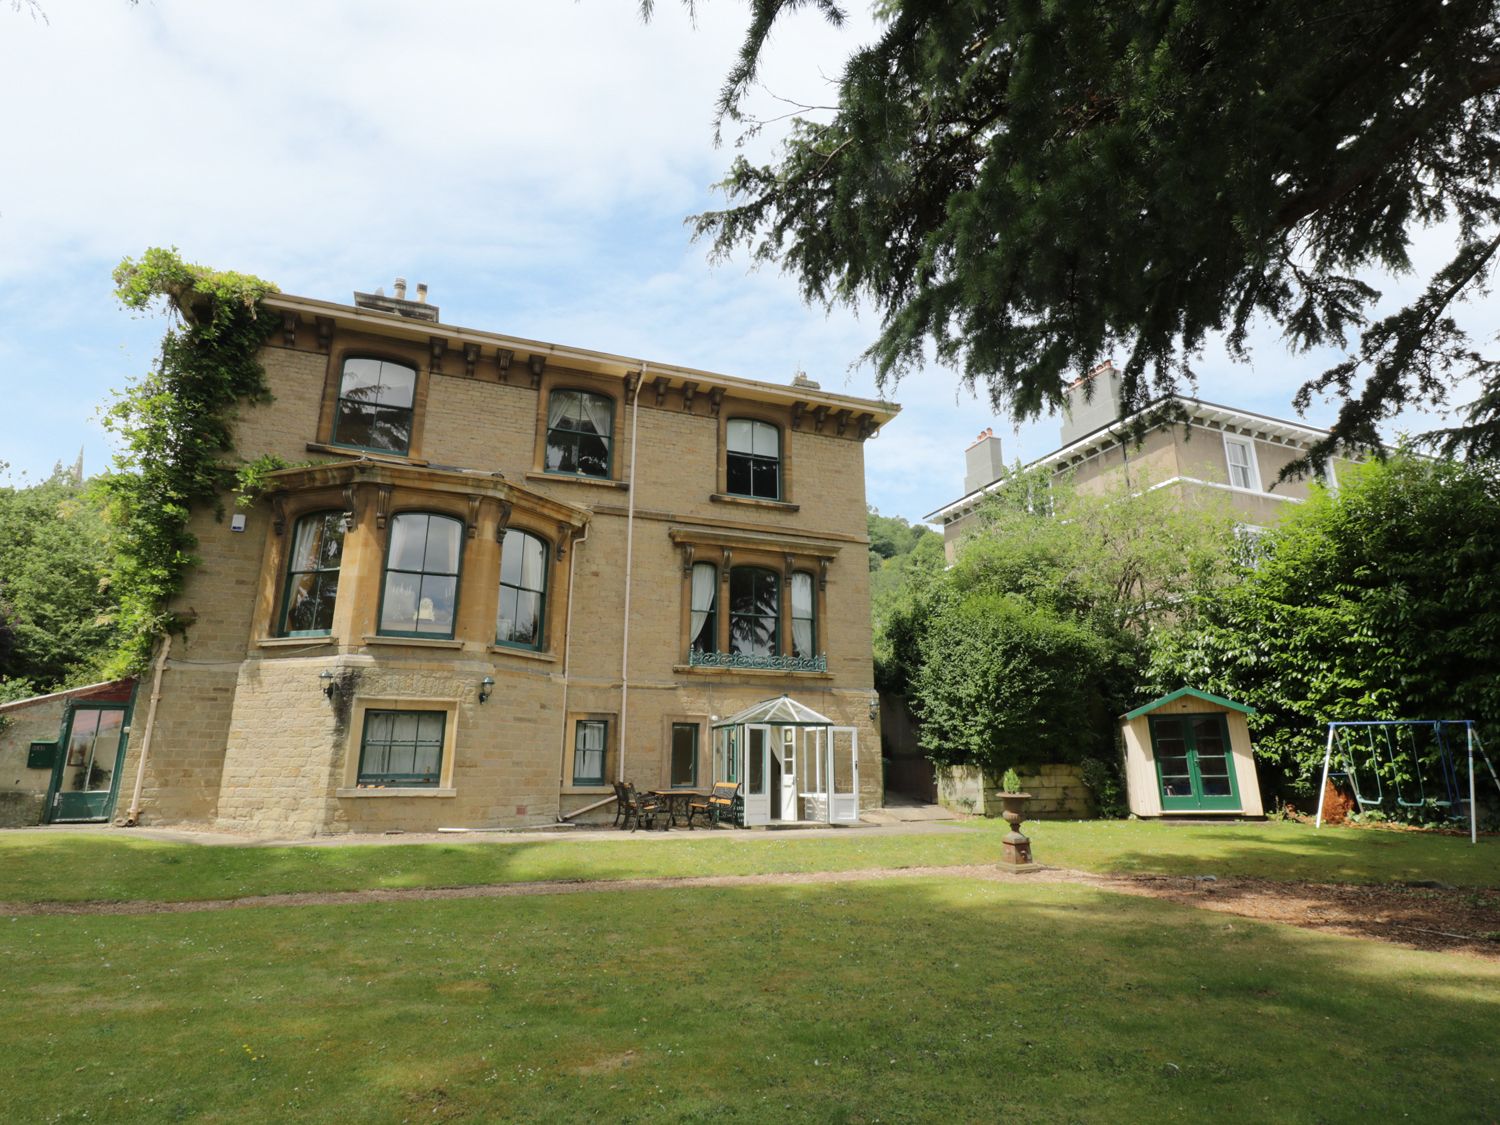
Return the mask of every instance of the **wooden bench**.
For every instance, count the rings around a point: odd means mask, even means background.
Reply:
[[[738,803],[740,786],[737,782],[720,781],[714,784],[712,792],[704,797],[695,799],[689,803],[688,828],[692,829],[694,817],[701,815],[710,821],[711,827],[717,827],[722,819],[727,817],[731,823],[737,823],[736,808]]]

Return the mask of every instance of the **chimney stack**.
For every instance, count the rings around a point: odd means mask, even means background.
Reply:
[[[394,282],[392,297],[386,297],[382,288],[377,288],[374,293],[354,292],[355,307],[396,315],[410,319],[433,323],[439,323],[440,310],[427,302],[428,288],[427,283],[419,282],[416,287],[415,300],[408,300],[406,296],[407,283],[405,278],[397,277]]]
[[[1118,420],[1121,407],[1121,379],[1111,360],[1106,360],[1072,383],[1067,389],[1067,401],[1060,430],[1060,446],[1068,446],[1077,440]]]
[[[975,492],[1003,476],[1004,466],[1000,439],[993,434],[992,428],[987,428],[965,451],[966,472],[964,484],[965,495]]]

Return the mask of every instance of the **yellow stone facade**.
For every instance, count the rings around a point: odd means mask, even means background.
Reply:
[[[174,608],[195,622],[170,650],[144,773],[142,823],[200,823],[272,836],[546,825],[610,798],[616,777],[648,789],[668,784],[672,723],[697,724],[699,783],[711,779],[709,723],[770,696],[787,694],[859,732],[861,808],[879,805],[882,795],[870,635],[863,443],[896,413],[892,405],[824,393],[809,383],[781,386],[482,332],[365,309],[278,295],[268,303],[280,326],[261,354],[274,401],[241,410],[235,450],[244,461],[274,453],[294,466],[272,475],[272,488],[237,520],[199,511],[193,522],[201,559]],[[688,629],[693,561],[760,567],[815,575],[817,644],[826,672],[690,667]],[[434,512],[463,524],[456,613],[451,639],[381,635],[381,600],[391,522],[402,512]],[[336,445],[334,424],[344,360],[381,357],[417,368],[409,448],[404,457]],[[279,636],[293,531],[300,516],[321,511],[345,512],[342,562],[330,628],[320,636]],[[422,789],[358,785],[363,717],[370,710],[419,710],[443,715],[442,777]],[[547,402],[552,389],[581,389],[610,397],[614,405],[609,476],[603,479],[544,472]],[[502,534],[523,529],[546,543],[546,609],[536,650],[495,643]],[[781,431],[781,500],[749,499],[725,489],[726,424],[731,417],[770,421]],[[575,725],[585,718],[607,721],[605,785],[573,785]],[[140,770],[144,712],[138,712],[123,771],[129,787]],[[781,636],[788,636],[789,597],[782,596]],[[626,560],[630,567],[627,664]],[[612,817],[606,805],[581,818]]]

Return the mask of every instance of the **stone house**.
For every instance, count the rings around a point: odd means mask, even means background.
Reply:
[[[712,751],[711,724],[768,697],[791,696],[829,718],[832,731],[817,753],[842,756],[838,777],[857,769],[856,807],[879,805],[882,795],[869,618],[863,447],[899,407],[825,392],[805,377],[780,385],[443,324],[422,286],[412,301],[399,282],[395,296],[356,293],[353,306],[281,294],[265,301],[278,326],[261,355],[274,401],[241,409],[235,451],[247,461],[272,453],[288,462],[250,509],[194,516],[201,559],[174,608],[193,622],[160,658],[159,701],[149,722],[138,713],[120,769],[129,789],[141,777],[140,808],[121,807],[118,816],[285,835],[525,826],[612,816],[614,780],[644,788],[703,787],[726,773],[778,786],[793,771],[808,779],[823,771],[773,752],[753,765]],[[793,785],[769,810],[770,819],[797,820],[832,803],[801,802]]]
[[[1186,423],[1159,422],[1138,436],[1131,433],[1141,414],[1120,417],[1120,375],[1109,362],[1072,385],[1057,448],[1026,467],[1048,466],[1058,475],[1070,474],[1079,491],[1103,490],[1122,480],[1134,486],[1172,490],[1186,504],[1224,501],[1249,534],[1275,523],[1290,508],[1305,501],[1309,486],[1305,480],[1277,481],[1279,471],[1327,434],[1327,430],[1181,396],[1177,400],[1187,417]],[[960,541],[976,527],[976,514],[987,495],[1001,484],[1006,473],[999,439],[988,430],[966,449],[964,494],[923,518],[942,527],[947,557],[952,561]],[[1351,462],[1335,458],[1324,481],[1336,488],[1339,465]]]

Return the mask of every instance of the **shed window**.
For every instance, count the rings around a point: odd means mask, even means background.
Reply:
[[[417,371],[412,367],[379,359],[354,357],[344,361],[332,439],[335,443],[375,451],[406,455],[410,449],[413,417],[413,406]]]
[[[727,421],[726,444],[726,490],[731,494],[771,500],[781,499],[781,468],[780,431],[775,425],[757,420],[732,418]]]

